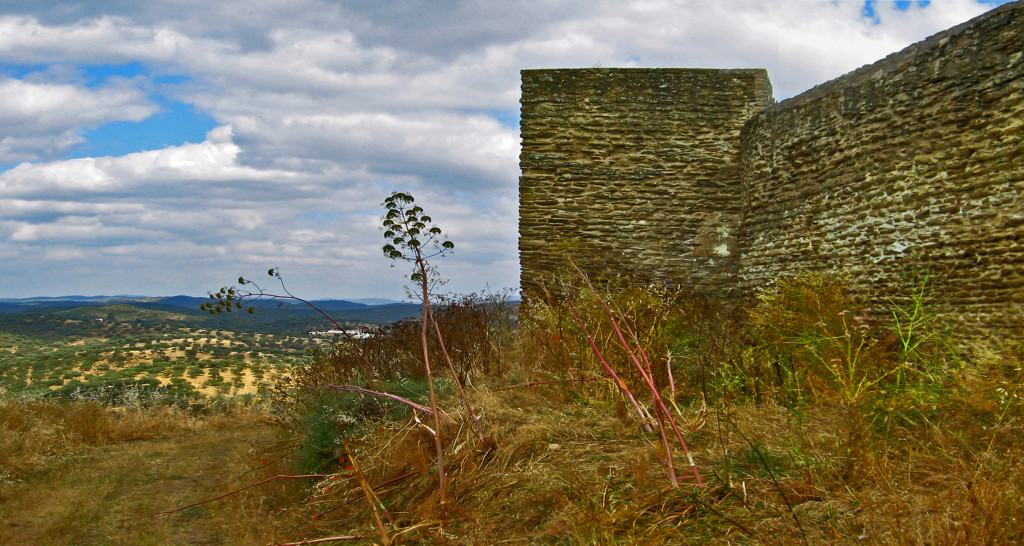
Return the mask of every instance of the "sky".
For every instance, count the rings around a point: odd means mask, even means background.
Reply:
[[[312,298],[404,298],[408,265],[392,263],[382,255],[381,202],[393,191],[409,192],[457,246],[454,253],[435,262],[449,292],[466,293],[518,286],[519,70],[537,68],[642,67],[767,68],[777,100],[788,98],[1000,5],[1006,1],[722,0],[219,0],[4,0],[0,5],[0,298],[70,295],[204,295],[243,276],[264,280],[268,268],[278,267],[294,294]]]

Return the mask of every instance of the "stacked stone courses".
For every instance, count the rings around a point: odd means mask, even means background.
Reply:
[[[717,295],[756,291],[783,274],[811,270],[849,273],[852,290],[882,308],[909,296],[909,278],[926,275],[950,326],[971,337],[1024,335],[1024,145],[1024,2],[1013,2],[790,99],[773,104],[768,76],[763,70],[612,69],[523,70],[520,206],[520,248],[524,294],[534,293],[566,264],[559,245],[570,241],[590,274],[676,282]]]
[[[586,268],[600,276],[617,273],[632,277],[668,278],[684,276],[702,290],[723,291],[737,284],[736,238],[742,209],[741,192],[740,131],[753,114],[770,104],[771,90],[765,70],[594,69],[586,70],[523,70],[521,133],[523,140],[520,189],[520,246],[524,288],[533,289],[566,261],[558,252],[559,242],[572,240],[586,248],[576,254],[584,259]]]

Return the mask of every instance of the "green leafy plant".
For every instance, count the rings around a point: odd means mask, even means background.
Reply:
[[[931,297],[929,288],[930,276],[926,274],[913,277],[909,301],[902,304],[892,299],[889,300],[892,307],[891,314],[893,319],[892,330],[897,337],[899,353],[896,359],[900,365],[897,371],[896,388],[904,388],[912,378],[908,378],[908,371],[916,372],[934,383],[943,371],[934,366],[940,353],[952,354],[954,351],[937,326],[945,317],[945,314],[934,312],[931,307]]]
[[[849,406],[860,404],[868,394],[895,374],[895,369],[883,351],[874,350],[877,339],[872,336],[868,314],[863,304],[849,297],[843,281],[822,273],[812,273],[780,280],[773,288],[762,293],[761,302],[752,312],[752,321],[762,341],[770,347],[772,355],[783,371],[780,375],[785,388],[793,395],[792,402],[801,403],[811,398],[821,400],[836,399]]]

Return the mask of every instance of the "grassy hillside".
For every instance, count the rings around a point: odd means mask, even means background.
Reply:
[[[76,543],[110,535],[123,542],[171,543],[175,533],[211,542],[246,544],[297,544],[315,541],[378,544],[1012,544],[1024,541],[1024,401],[1024,347],[1019,340],[970,348],[934,328],[925,290],[914,288],[913,305],[873,313],[851,298],[833,278],[814,276],[781,281],[757,302],[720,302],[681,290],[644,286],[573,290],[569,298],[530,303],[511,318],[506,307],[468,297],[436,312],[443,345],[432,340],[426,353],[437,368],[438,426],[433,424],[418,323],[402,323],[357,345],[320,346],[278,383],[270,403],[278,429],[257,428],[244,402],[202,409],[135,405],[115,412],[101,403],[0,394],[0,490],[0,519],[18,524],[0,531],[0,539]],[[187,346],[234,348],[236,337],[208,331]],[[139,454],[131,470],[109,463],[114,453]],[[67,499],[99,499],[98,508],[67,510]],[[227,435],[205,434],[205,427],[223,427]],[[197,522],[217,528],[200,537]],[[456,377],[467,385],[465,400],[458,393]],[[132,480],[144,468],[145,484]],[[124,515],[153,516],[124,522]]]

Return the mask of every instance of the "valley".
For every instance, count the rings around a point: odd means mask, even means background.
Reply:
[[[252,399],[265,393],[312,349],[331,345],[334,336],[311,336],[310,332],[326,329],[322,315],[306,308],[267,308],[253,314],[212,315],[198,311],[201,298],[190,298],[176,305],[150,301],[96,302],[49,302],[53,307],[25,303],[15,312],[0,313],[0,388],[11,391],[118,402],[129,392],[144,392],[182,400],[189,399],[242,396]],[[332,313],[347,329],[365,331],[415,314],[416,307],[408,304],[373,306],[350,304],[347,309],[335,302]]]

